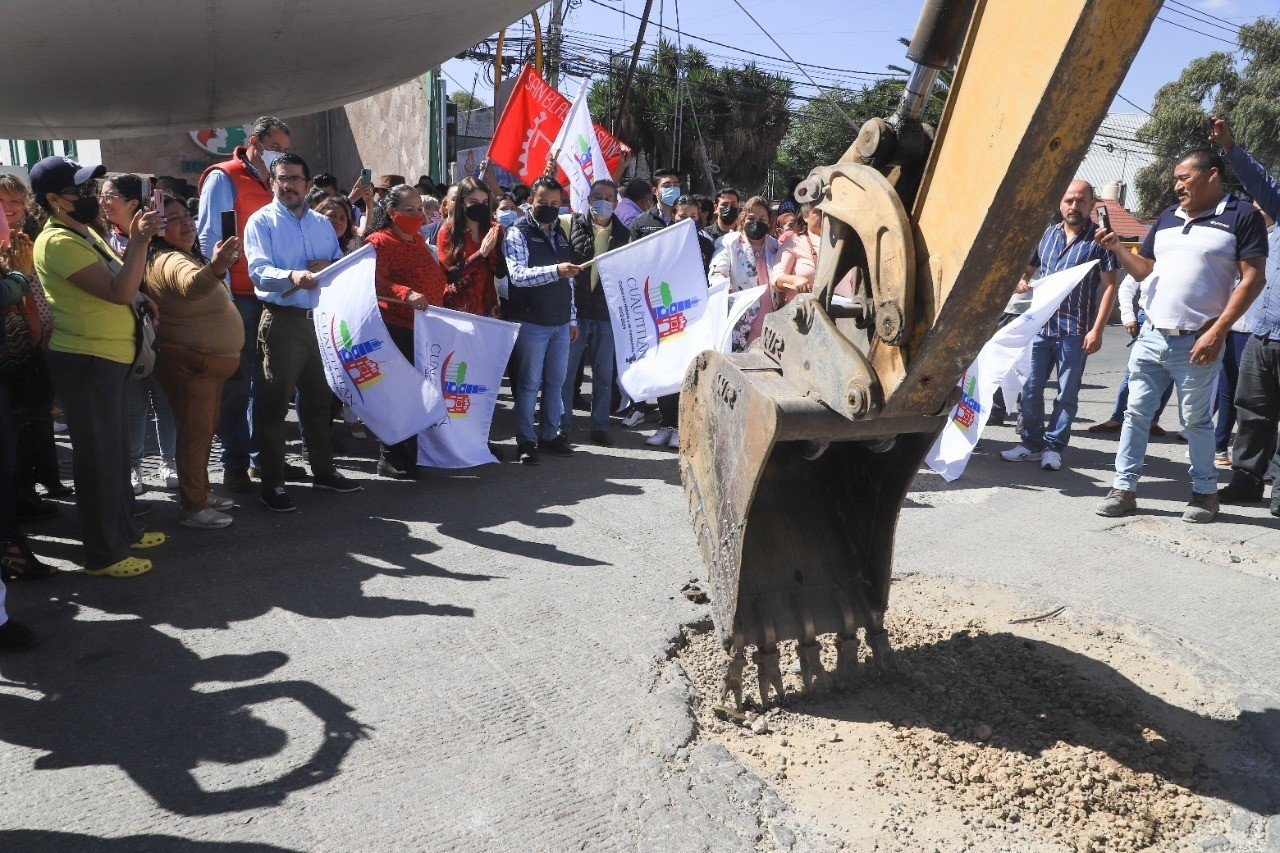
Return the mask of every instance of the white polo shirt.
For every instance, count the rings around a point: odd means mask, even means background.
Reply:
[[[1240,261],[1268,255],[1265,221],[1255,208],[1227,193],[1215,208],[1193,219],[1177,204],[1162,212],[1140,247],[1139,254],[1155,261],[1153,271],[1142,283],[1142,300],[1148,319],[1156,328],[1194,331],[1223,314],[1238,279]]]

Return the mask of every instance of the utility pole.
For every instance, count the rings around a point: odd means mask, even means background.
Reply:
[[[553,89],[558,89],[560,78],[560,66],[562,58],[562,35],[564,4],[564,0],[552,0],[551,7],[551,15],[548,33],[547,81]]]
[[[641,19],[636,40],[634,45],[628,74],[622,91],[618,113],[620,117],[626,114],[627,107],[630,96],[637,67],[639,54],[644,42],[644,34],[651,11],[653,0],[647,0]]]

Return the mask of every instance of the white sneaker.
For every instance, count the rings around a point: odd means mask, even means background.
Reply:
[[[626,427],[633,428],[645,420],[645,413],[639,409],[633,409],[632,412],[622,419],[622,424]]]
[[[222,510],[234,508],[238,506],[235,500],[211,493],[207,494],[207,504],[209,508],[216,510]]]
[[[210,508],[207,508],[193,513],[182,509],[179,514],[179,525],[200,529],[219,529],[229,526],[234,520],[232,516],[226,514]]]
[[[656,447],[669,445],[672,435],[677,431],[669,427],[660,427],[651,437],[646,440],[647,445]]]
[[[131,484],[134,496],[139,496],[144,493],[145,487],[143,482],[141,466],[135,466],[131,468]]]
[[[159,477],[164,483],[166,488],[171,490],[179,488],[179,481],[176,470],[176,464],[171,461],[162,461],[159,473]]]
[[[1062,461],[1060,452],[1051,450],[1045,450],[1042,455],[1041,468],[1050,471],[1057,471],[1061,469],[1062,465]]]
[[[680,445],[680,436],[678,428],[671,428],[671,434],[668,441],[668,445],[670,448],[679,449]]]
[[[1041,461],[1043,454],[1040,452],[1034,452],[1020,444],[1011,449],[1001,452],[1002,459],[1013,462],[1024,461]]]

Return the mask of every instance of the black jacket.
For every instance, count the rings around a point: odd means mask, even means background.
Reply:
[[[650,209],[633,220],[630,226],[630,236],[632,241],[640,239],[665,228],[670,222],[663,220],[659,205],[655,203]]]
[[[507,320],[544,326],[559,326],[571,321],[572,281],[562,278],[554,282],[538,286],[517,286],[513,281],[508,288],[509,300],[505,314]],[[549,235],[529,214],[511,227],[523,234],[528,251],[528,268],[552,266],[570,261],[570,249],[567,238],[558,222]]]
[[[603,288],[597,286],[593,291],[590,285],[592,270],[586,269],[576,276],[574,286],[578,318],[608,322],[610,316]],[[569,237],[572,264],[580,265],[595,257],[594,227],[588,214],[574,214],[570,220]],[[630,243],[630,232],[615,215],[610,226],[609,251]]]

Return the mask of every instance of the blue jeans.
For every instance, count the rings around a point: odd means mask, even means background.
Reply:
[[[233,295],[233,301],[244,323],[245,341],[241,351],[241,376],[224,383],[218,431],[222,445],[221,462],[224,470],[245,469],[256,464],[257,450],[254,428],[254,405],[258,392],[259,355],[257,346],[258,332],[262,311],[262,303],[254,296]]]
[[[1237,413],[1234,400],[1236,392],[1242,356],[1251,335],[1245,332],[1229,331],[1224,347],[1222,367],[1218,382],[1215,404],[1217,415],[1217,422],[1215,430],[1215,449],[1220,452],[1226,452],[1237,418]]]
[[[139,466],[145,454],[146,435],[151,422],[150,414],[154,409],[157,434],[157,444],[162,460],[172,463],[175,458],[176,428],[171,408],[165,394],[153,376],[143,380],[129,380],[126,385],[129,410],[128,415],[129,421],[131,449],[131,466]]]
[[[1214,451],[1211,396],[1222,358],[1205,365],[1191,365],[1190,354],[1198,335],[1167,336],[1144,324],[1129,357],[1130,395],[1116,458],[1114,488],[1134,492],[1141,473],[1152,420],[1165,387],[1171,381],[1177,387],[1181,419],[1191,461],[1190,472],[1193,492],[1201,494],[1216,493],[1218,477],[1213,461]]]
[[[541,396],[540,438],[546,443],[558,437],[563,415],[562,393],[566,378],[570,343],[570,325],[550,326],[522,323],[514,350],[517,355],[517,373],[515,395],[516,432],[518,445],[530,445],[539,440],[534,428],[534,414],[540,392]]]
[[[1020,409],[1023,445],[1034,452],[1049,450],[1060,452],[1069,444],[1072,423],[1078,407],[1078,396],[1087,357],[1083,346],[1084,336],[1045,336],[1043,329],[1033,341],[1030,373],[1023,389]],[[1057,395],[1046,432],[1044,408],[1044,390],[1048,383],[1050,372],[1057,370]]]
[[[1127,367],[1118,391],[1115,407],[1110,417],[1111,422],[1123,422],[1129,399],[1129,372]],[[1174,384],[1170,380],[1162,395],[1159,407],[1153,419],[1153,423],[1158,423],[1166,405],[1172,394]],[[1139,309],[1135,316],[1140,328],[1145,325],[1146,319],[1145,310]]]
[[[613,332],[610,320],[592,320],[579,317],[578,322],[579,334],[577,339],[570,344],[566,376],[562,396],[563,414],[560,424],[560,431],[567,435],[572,430],[572,406],[574,390],[573,386],[578,367],[588,347],[591,351],[592,394],[591,399],[591,431],[604,431],[608,428],[615,354]]]

